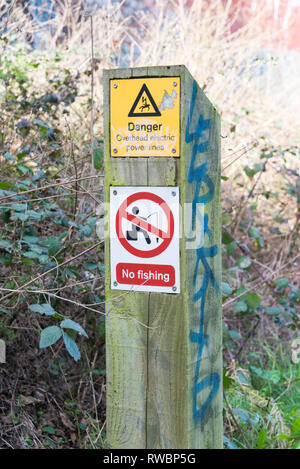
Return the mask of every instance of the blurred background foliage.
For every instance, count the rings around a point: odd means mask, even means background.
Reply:
[[[233,13],[228,1],[191,1],[153,2],[152,8],[129,7],[132,2],[36,1],[32,2],[0,0],[0,295],[0,336],[7,345],[7,364],[1,366],[0,390],[1,414],[0,443],[2,447],[24,448],[63,447],[98,448],[105,446],[105,357],[103,233],[103,107],[102,72],[104,68],[185,63],[222,116],[223,285],[224,393],[225,448],[298,448],[300,444],[299,361],[300,260],[299,247],[300,208],[299,127],[296,117],[299,106],[298,80],[300,65],[299,54],[273,47],[274,31],[261,27],[260,12],[235,32],[231,26],[240,13],[237,6]]]

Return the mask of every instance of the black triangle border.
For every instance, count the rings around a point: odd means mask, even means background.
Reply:
[[[146,84],[147,83],[144,83],[134,102],[134,103],[128,115],[128,117],[142,117],[140,116],[148,117],[152,117],[156,116],[157,117],[161,116],[161,113],[158,108]],[[147,113],[135,113],[134,111],[140,99],[144,91],[148,97],[150,101],[150,102],[155,110],[155,112]]]

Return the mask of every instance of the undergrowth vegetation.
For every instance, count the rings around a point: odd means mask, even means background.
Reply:
[[[141,11],[132,16],[124,16],[120,3],[110,3],[94,11],[86,11],[84,2],[74,5],[67,0],[56,2],[56,14],[40,23],[28,9],[0,0],[0,295],[0,338],[6,342],[7,364],[1,364],[0,390],[1,416],[0,442],[2,447],[25,448],[62,447],[100,448],[105,446],[105,317],[103,241],[103,198],[102,69],[118,66],[136,66],[185,63],[220,112],[222,119],[222,180],[223,228],[224,396],[225,448],[297,448],[300,444],[300,341],[299,337],[300,279],[299,231],[300,213],[299,130],[295,119],[299,98],[297,91],[295,60],[267,47],[269,31],[262,33],[255,18],[237,32],[231,33],[232,16],[229,3],[193,1],[189,11],[182,0],[171,2],[171,6],[158,1],[153,11]]]

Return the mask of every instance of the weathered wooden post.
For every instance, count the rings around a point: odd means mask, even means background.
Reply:
[[[104,70],[105,197],[110,206],[106,218],[106,315],[107,391],[107,440],[110,448],[172,448],[176,449],[221,448],[223,443],[222,410],[222,339],[221,316],[221,243],[220,182],[220,126],[217,112],[184,66]]]

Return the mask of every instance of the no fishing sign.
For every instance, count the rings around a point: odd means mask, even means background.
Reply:
[[[179,187],[110,187],[110,247],[111,269],[111,289],[176,293],[180,293],[179,230]]]
[[[110,80],[110,142],[111,156],[116,157],[129,156],[133,157],[168,156],[179,157],[180,141],[180,77],[161,77],[157,78],[135,78]]]

